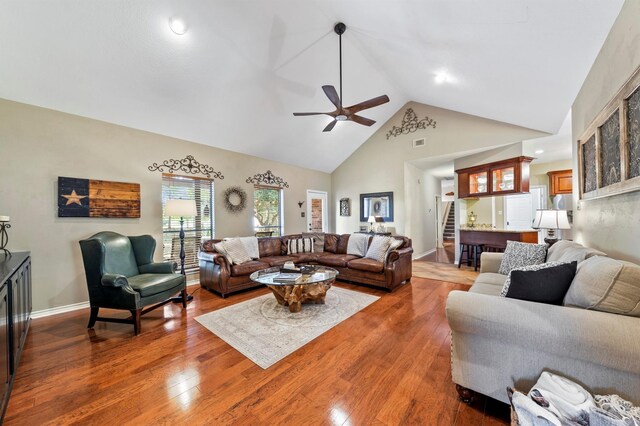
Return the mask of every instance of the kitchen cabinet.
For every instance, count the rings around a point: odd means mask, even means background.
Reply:
[[[523,193],[528,193],[530,185],[529,180],[529,165],[533,158],[521,156],[514,158],[463,169],[456,170],[458,177],[458,198],[471,198],[487,196],[503,195]]]
[[[572,170],[571,169],[567,170],[563,170],[553,171],[548,172],[550,186],[549,190],[551,196],[562,194],[572,194]]]

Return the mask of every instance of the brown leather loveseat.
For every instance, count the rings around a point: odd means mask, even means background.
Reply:
[[[199,254],[200,278],[200,285],[225,297],[229,293],[260,286],[249,278],[250,274],[258,270],[274,266],[280,266],[289,260],[297,264],[320,264],[334,268],[339,271],[339,280],[375,286],[392,291],[403,283],[410,281],[412,274],[411,265],[412,247],[410,238],[398,236],[392,238],[404,240],[401,246],[389,253],[384,263],[370,259],[346,254],[350,234],[333,234],[325,233],[324,238],[324,251],[320,252],[287,255],[287,241],[291,239],[302,238],[301,234],[276,237],[258,238],[260,259],[237,265],[230,265],[226,258],[215,250],[214,245],[222,240],[208,240],[202,243]]]

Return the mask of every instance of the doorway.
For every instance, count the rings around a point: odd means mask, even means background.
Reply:
[[[307,210],[306,214],[307,222],[307,228],[309,232],[328,232],[328,219],[327,192],[312,190],[307,190]]]

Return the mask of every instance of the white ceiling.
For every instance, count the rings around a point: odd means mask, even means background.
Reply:
[[[553,135],[523,141],[523,148],[524,154],[535,158],[534,162],[538,164],[572,159],[572,139],[571,112],[570,110],[557,133]],[[543,151],[541,154],[539,151]]]
[[[393,0],[212,0],[208,1],[126,0],[4,0],[0,10],[0,97],[6,98],[271,159],[331,172],[406,102],[412,100],[552,133],[558,130],[624,1],[620,0],[483,0]],[[348,122],[339,124],[331,133],[321,133],[330,117],[292,117],[294,111],[328,111],[333,108],[319,87],[324,84],[338,84],[338,39],[331,29],[336,21],[344,21],[348,28],[343,38],[344,60],[344,104],[353,104],[386,93],[392,102],[361,114],[379,122],[370,128]],[[176,14],[185,18],[189,31],[182,37],[171,33],[167,20]],[[452,80],[437,86],[433,76],[446,69]]]

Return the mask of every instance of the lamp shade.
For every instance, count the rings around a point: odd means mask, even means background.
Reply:
[[[533,229],[571,229],[566,210],[548,210],[540,209],[536,211],[536,215],[533,221],[532,226]]]
[[[165,208],[165,214],[169,216],[187,217],[192,216],[190,217],[197,216],[197,210],[195,200],[170,199],[172,200],[167,200]]]
[[[376,220],[375,216],[371,215],[370,217],[369,215],[368,222],[369,223],[375,223],[376,221]]]

